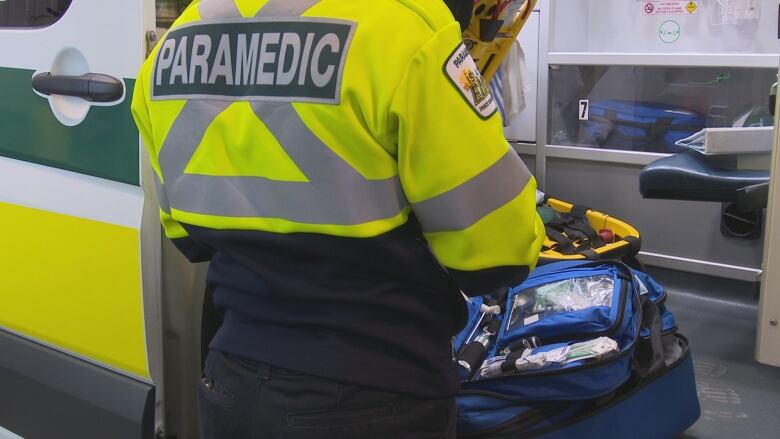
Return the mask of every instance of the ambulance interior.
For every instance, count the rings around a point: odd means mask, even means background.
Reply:
[[[615,0],[539,0],[499,72],[496,93],[501,93],[507,139],[535,175],[542,191],[558,199],[586,206],[628,222],[641,233],[642,247],[637,259],[669,290],[668,306],[675,312],[681,330],[690,339],[702,412],[700,419],[681,439],[776,438],[780,427],[776,408],[780,402],[780,254],[780,236],[777,180],[769,177],[780,157],[773,156],[774,96],[771,91],[778,77],[777,2],[773,0],[695,0],[691,1]],[[206,264],[189,264],[167,240],[161,239],[162,293],[146,300],[160,304],[161,321],[159,348],[163,356],[152,367],[158,389],[158,405],[168,438],[198,438],[197,393],[202,351],[219,318],[204,297]],[[44,26],[55,21],[70,6],[70,0],[16,2],[17,8],[1,9],[0,25]],[[755,130],[714,154],[701,154],[677,142],[706,128]],[[159,39],[190,0],[156,0],[156,35],[149,35],[149,40]],[[618,118],[656,118],[649,128],[640,121],[621,127]],[[145,183],[147,194],[155,190]]]
[[[639,260],[669,290],[669,304],[691,342],[703,416],[682,438],[775,438],[780,425],[774,409],[780,400],[780,336],[773,315],[780,311],[772,275],[773,253],[764,247],[778,233],[768,218],[766,185],[751,203],[740,205],[737,188],[769,182],[774,118],[770,111],[770,93],[778,72],[776,2],[768,0],[707,0],[675,2],[608,0],[540,0],[517,38],[517,46],[501,68],[507,139],[534,173],[544,193],[627,220],[643,234]],[[194,386],[199,372],[189,365],[200,356],[201,330],[199,323],[189,317],[201,314],[204,266],[192,266],[179,258],[174,248],[164,242],[164,328],[166,429],[180,437],[194,437]],[[730,153],[710,156],[689,152],[658,133],[652,142],[642,135],[617,135],[609,130],[620,129],[603,122],[622,112],[637,113],[655,108],[688,116],[685,137],[706,128],[756,128],[767,130],[757,145],[739,145]],[[188,1],[157,1],[157,22],[159,36]],[[206,305],[205,334],[213,324]],[[663,161],[680,156],[682,161],[665,166]],[[650,176],[641,177],[646,166]]]

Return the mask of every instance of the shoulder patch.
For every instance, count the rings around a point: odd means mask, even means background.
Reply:
[[[486,119],[493,115],[498,110],[497,105],[475,62],[464,45],[460,44],[453,52],[444,65],[444,72],[452,84],[461,94],[467,102],[481,118]]]

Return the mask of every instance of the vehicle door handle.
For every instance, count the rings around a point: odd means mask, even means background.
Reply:
[[[35,75],[32,80],[32,86],[35,91],[44,95],[60,95],[78,97],[89,102],[102,103],[109,103],[118,101],[124,96],[124,88],[122,82],[115,78],[104,74],[90,73],[79,76],[55,75],[47,72]]]

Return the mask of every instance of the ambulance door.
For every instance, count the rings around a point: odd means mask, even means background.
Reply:
[[[141,177],[139,137],[129,110],[135,75],[145,54],[144,17],[155,12],[144,10],[145,0],[1,0],[0,11],[0,439],[150,438],[154,436],[155,387],[151,378],[144,317],[141,269],[141,227],[144,202]]]

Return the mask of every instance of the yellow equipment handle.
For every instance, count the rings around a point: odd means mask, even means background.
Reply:
[[[515,40],[530,16],[538,0],[525,0],[518,9],[517,1],[487,0],[474,0],[474,14],[470,26],[463,33],[464,41],[476,63],[485,81],[489,83],[492,78],[505,58]],[[503,3],[508,10],[503,13],[506,18],[502,21],[497,19],[496,9],[500,8]],[[491,32],[489,26],[500,26],[497,32]],[[490,39],[488,42],[482,38]],[[514,10],[509,9],[514,6]]]

